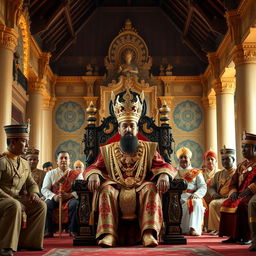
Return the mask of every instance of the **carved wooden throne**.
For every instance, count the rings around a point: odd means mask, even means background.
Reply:
[[[97,110],[91,103],[87,110],[88,118],[88,124],[85,129],[84,140],[85,145],[86,165],[87,167],[94,162],[99,152],[99,145],[106,144],[116,140],[114,139],[118,134],[118,124],[113,109],[111,100],[109,107],[110,115],[106,118],[104,118],[100,126],[95,126],[96,118],[95,118]],[[181,222],[182,210],[180,203],[180,197],[182,190],[186,189],[187,185],[183,180],[173,180],[169,191],[163,195],[163,205],[164,227],[161,240],[165,244],[186,244],[186,240],[181,232],[180,223]],[[156,126],[154,120],[146,115],[146,104],[144,100],[143,106],[142,115],[139,121],[139,139],[146,139],[154,142],[158,142],[160,152],[166,162],[171,163],[170,155],[173,153],[172,146],[173,139],[172,137],[171,128],[168,123],[168,108],[165,104],[160,110],[160,118],[161,126]],[[79,199],[78,217],[79,221],[79,235],[74,239],[73,244],[76,245],[95,245],[96,241],[95,237],[96,233],[96,226],[89,225],[89,220],[91,211],[92,193],[88,190],[86,181],[76,180],[73,185],[73,189],[78,193]],[[121,98],[124,92],[119,94]],[[137,93],[133,92],[131,93],[134,95]]]

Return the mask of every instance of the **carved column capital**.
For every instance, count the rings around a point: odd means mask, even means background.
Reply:
[[[236,65],[246,64],[253,63],[255,64],[256,62],[256,43],[245,43],[236,46],[233,52],[233,58]]]
[[[47,96],[46,88],[47,82],[43,79],[32,79],[34,80],[30,80],[28,84],[29,85],[28,90],[29,94],[38,93],[44,96],[46,95]]]
[[[240,44],[241,42],[241,21],[240,12],[239,14],[237,10],[229,10],[231,11],[227,11],[225,16],[227,21],[228,27],[230,32],[231,38],[235,45]]]
[[[56,101],[56,97],[44,96],[43,101],[43,109],[48,110],[52,110],[54,108]]]
[[[23,0],[7,0],[6,3],[6,22],[5,20],[6,25],[12,28],[14,28],[17,24],[18,26],[18,21],[20,17],[22,5],[23,4]]]
[[[47,67],[49,64],[50,59],[51,55],[51,53],[47,52],[42,52],[40,56],[38,62],[39,66],[38,70],[38,74],[39,78],[43,78],[46,72]]]
[[[216,53],[214,52],[210,53],[207,54],[207,55],[211,71],[212,75],[215,79],[219,78],[220,74],[220,62],[218,57]]]
[[[205,109],[215,109],[216,107],[216,96],[211,94],[202,98],[202,104]]]
[[[236,93],[235,92],[236,85],[235,82],[235,78],[233,77],[223,77],[225,78],[217,79],[214,83],[214,89],[216,93],[216,95],[227,93],[232,94]]]
[[[15,29],[5,26],[0,24],[0,48],[5,48],[13,52],[14,52],[17,45],[18,34],[15,30]]]

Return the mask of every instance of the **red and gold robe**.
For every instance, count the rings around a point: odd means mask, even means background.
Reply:
[[[99,190],[94,195],[93,211],[99,211],[97,232],[96,237],[108,233],[114,235],[117,239],[118,220],[119,216],[127,218],[134,218],[138,213],[141,235],[145,229],[154,229],[158,235],[162,226],[163,217],[162,214],[162,206],[159,194],[157,193],[155,184],[153,182],[158,175],[163,173],[168,175],[173,178],[176,176],[177,171],[169,164],[164,161],[160,154],[156,151],[157,143],[141,141],[139,139],[139,144],[138,151],[133,155],[125,155],[121,152],[118,141],[107,145],[100,148],[100,153],[97,159],[85,172],[85,180],[92,174],[98,174],[103,181]],[[135,202],[137,196],[139,203]],[[136,209],[136,205],[139,205],[139,209]],[[135,212],[129,212],[132,208]],[[118,210],[120,206],[121,211]]]
[[[238,239],[250,240],[250,230],[248,224],[248,203],[252,196],[250,195],[245,197],[239,198],[233,202],[230,198],[224,201],[221,206],[221,210],[220,228],[219,232],[220,236],[226,235],[227,236]],[[232,178],[229,189],[230,190],[229,195],[235,192],[240,193],[244,191],[248,187],[255,195],[256,191],[256,162],[246,160],[238,165],[237,169],[235,173]]]

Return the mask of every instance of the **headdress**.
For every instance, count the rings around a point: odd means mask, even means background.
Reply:
[[[205,151],[203,158],[203,160],[206,160],[208,156],[215,158],[217,161],[217,156],[215,152],[210,150],[206,152]]]
[[[28,148],[26,152],[26,156],[29,155],[36,154],[34,155],[39,155],[39,150],[32,147],[33,148]]]
[[[176,151],[177,158],[179,159],[181,155],[186,155],[190,158],[192,158],[192,154],[191,150],[185,147],[182,147]]]
[[[227,156],[231,156],[235,157],[235,149],[226,148],[225,144],[223,148],[223,149],[220,150],[221,156],[223,157]]]
[[[79,160],[76,160],[74,163],[74,169],[77,165],[81,166],[84,166],[83,162]]]
[[[29,138],[30,126],[30,121],[29,119],[27,124],[19,124],[9,125],[5,125],[4,128],[7,138],[7,139],[18,138],[23,138],[27,139]]]
[[[123,96],[123,100],[125,101],[120,102],[119,99],[120,94],[117,97],[115,102],[115,94],[112,92],[111,98],[113,103],[114,112],[117,119],[118,123],[121,123],[123,121],[135,121],[137,124],[141,116],[143,106],[144,96],[144,91],[142,91],[140,95],[140,100],[138,95],[137,94],[134,102],[133,95],[129,90],[126,90],[125,94]]]
[[[256,135],[251,133],[247,133],[245,130],[242,135],[242,143],[245,144],[254,144],[255,146],[256,142]]]

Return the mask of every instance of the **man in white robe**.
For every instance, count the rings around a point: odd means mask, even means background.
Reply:
[[[182,232],[193,236],[197,236],[201,235],[205,209],[202,198],[205,196],[207,190],[207,186],[205,182],[204,178],[200,169],[192,168],[191,163],[192,153],[187,147],[181,147],[176,153],[179,160],[179,164],[177,168],[178,172],[177,178],[184,179],[188,182],[187,190],[183,191],[181,196],[182,210],[182,217],[181,224]]]

